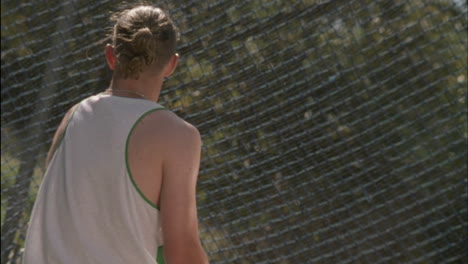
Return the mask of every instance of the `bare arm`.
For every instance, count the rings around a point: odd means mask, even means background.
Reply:
[[[198,174],[200,160],[201,142],[200,134],[196,128],[187,123],[179,122],[167,136],[166,142],[165,153],[163,160],[163,175],[162,188],[160,197],[161,217],[164,239],[164,255],[168,264],[188,263],[199,264],[203,264],[208,263],[208,259],[201,245],[198,232],[198,224],[196,202],[196,185]]]
[[[52,143],[47,156],[46,161],[46,169],[50,163],[52,159],[56,149],[66,129],[68,123],[73,113],[78,105],[79,104],[77,104],[72,107],[69,110],[65,115],[56,131],[52,141]]]

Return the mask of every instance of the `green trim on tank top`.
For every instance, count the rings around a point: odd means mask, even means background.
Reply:
[[[157,251],[156,260],[158,264],[164,264],[166,263],[164,259],[163,252],[163,246],[159,246],[161,247],[158,247]]]
[[[159,110],[167,110],[166,108],[162,107],[163,108],[158,108],[150,110],[146,112],[141,116],[139,117],[130,130],[126,140],[125,151],[125,161],[128,174],[132,184],[139,194],[143,199],[146,202],[155,209],[160,210],[159,206],[150,201],[143,193],[137,185],[132,175],[129,164],[128,155],[128,150],[129,140],[132,133],[136,126],[143,118],[152,113]]]

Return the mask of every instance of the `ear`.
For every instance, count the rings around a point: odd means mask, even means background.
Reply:
[[[176,68],[178,64],[179,56],[178,52],[177,54],[176,52],[171,58],[167,65],[165,66],[164,71],[164,77],[168,77],[168,76],[172,75]]]
[[[116,62],[116,58],[114,52],[114,48],[111,44],[107,44],[105,50],[105,54],[107,62],[108,65],[111,70],[115,70]]]

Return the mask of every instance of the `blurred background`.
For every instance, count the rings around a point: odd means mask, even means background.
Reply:
[[[198,201],[201,238],[212,263],[468,263],[467,174],[467,3],[460,0],[256,0],[246,1],[224,0],[183,0],[152,2],[170,11],[181,31],[181,41],[178,49],[181,59],[177,72],[166,82],[159,102],[199,128],[204,142],[198,189]],[[1,263],[20,263],[30,213],[44,170],[44,161],[55,130],[68,108],[85,98],[107,89],[112,72],[105,65],[103,38],[110,27],[109,14],[125,6],[109,0],[86,1],[82,0],[18,1],[1,0]]]

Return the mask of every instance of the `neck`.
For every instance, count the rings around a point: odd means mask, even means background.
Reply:
[[[157,102],[159,98],[160,93],[163,79],[161,78],[153,78],[149,79],[141,78],[136,80],[117,78],[114,76],[110,84],[109,88],[113,90],[120,91],[130,91],[127,93],[122,93],[122,96],[129,97],[139,97],[136,95],[141,95],[145,97],[145,99],[155,102]]]

